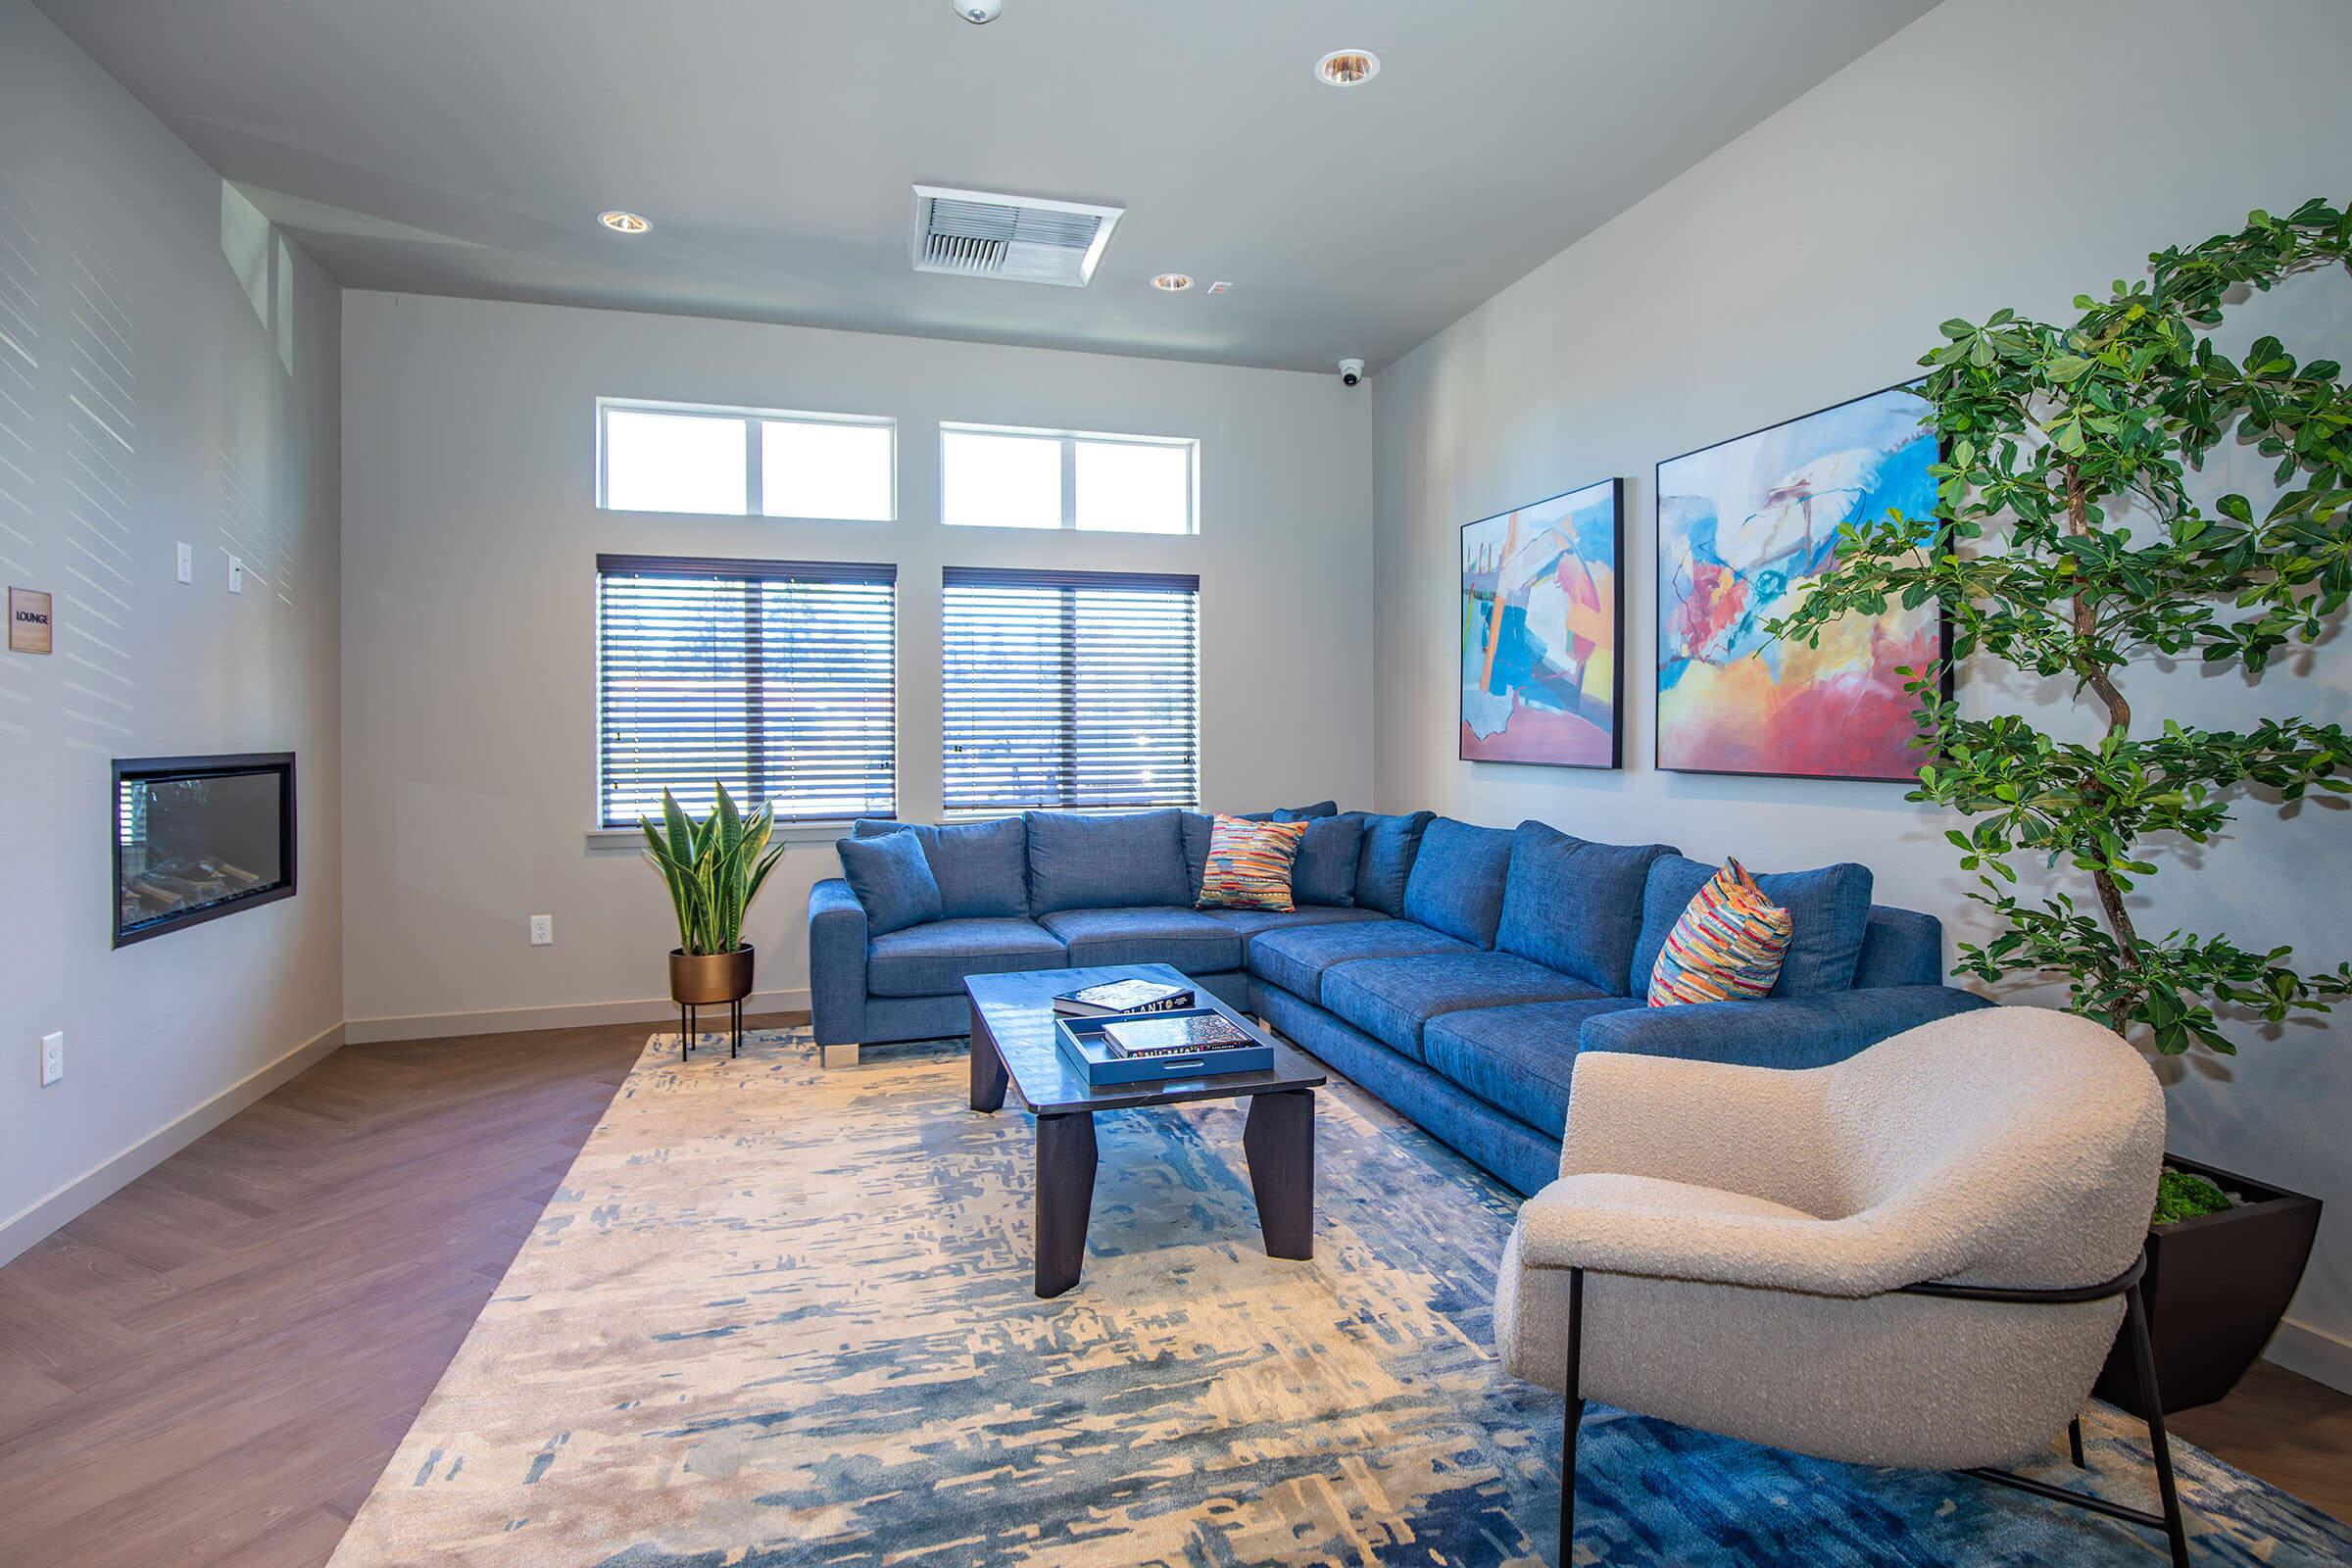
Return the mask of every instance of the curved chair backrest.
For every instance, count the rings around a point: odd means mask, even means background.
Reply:
[[[1963,1013],[1907,1031],[1824,1070],[1829,1138],[1840,1161],[1843,1207],[1949,1241],[1950,1278],[2004,1286],[2061,1288],[2094,1283],[2123,1272],[2142,1247],[2161,1166],[2164,1121],[2162,1092],[2144,1058],[2119,1035],[2081,1016],[2039,1008],[1996,1007]]]

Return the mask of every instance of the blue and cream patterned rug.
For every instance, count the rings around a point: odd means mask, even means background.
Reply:
[[[1029,1118],[968,1111],[961,1048],[926,1047],[850,1071],[823,1073],[804,1033],[750,1036],[740,1061],[708,1048],[681,1068],[672,1036],[656,1035],[345,1538],[335,1568],[442,1564],[636,1568],[1218,1568],[1241,1564],[1526,1565],[1555,1563],[1559,1402],[1500,1375],[1490,1347],[1492,1274],[1511,1221],[1509,1196],[1357,1090],[1339,1084],[1319,1098],[1317,1257],[1305,1263],[1263,1255],[1232,1104],[1103,1114],[1091,1249],[1080,1288],[1052,1302],[1031,1294]],[[2148,1565],[2163,1560],[2149,1534],[1958,1477],[1871,1471],[1815,1462],[1641,1418],[1597,1410],[1583,1431],[1577,1562],[1616,1565]],[[2179,1449],[2199,1565],[2352,1563],[2352,1530],[2185,1446]],[[2091,1416],[2092,1480],[2052,1457],[2048,1478],[2149,1506],[2153,1481],[2133,1426],[2103,1409]]]

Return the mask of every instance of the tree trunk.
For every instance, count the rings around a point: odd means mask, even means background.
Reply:
[[[2117,941],[2126,965],[2136,974],[2143,967],[2135,927],[2111,873],[2102,868],[2090,872],[2105,920]],[[2127,736],[2132,718],[2131,705],[2112,681],[2104,665],[2085,659],[2076,667],[2106,710],[2108,736]],[[2085,491],[2079,466],[2071,464],[2066,466],[2068,529],[2073,536],[2087,536],[2090,531]],[[2086,593],[2078,593],[2073,600],[2073,627],[2078,638],[2087,642],[2096,632],[2096,606]],[[2117,1004],[2110,1014],[2110,1024],[2121,1034],[2134,1016],[2141,997],[2136,988],[2132,996]],[[2100,790],[2097,782],[2085,780],[2085,792]]]

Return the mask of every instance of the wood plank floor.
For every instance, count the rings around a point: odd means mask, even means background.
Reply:
[[[0,1270],[0,1563],[10,1568],[144,1568],[153,1564],[301,1568],[324,1562],[643,1045],[646,1024],[344,1048]],[[2178,1419],[2182,1436],[2337,1514],[2352,1519],[2352,1398],[2264,1363],[2229,1400]]]

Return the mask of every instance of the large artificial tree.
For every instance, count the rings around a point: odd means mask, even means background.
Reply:
[[[2175,1054],[2197,1043],[2231,1054],[2217,1013],[2244,1008],[2274,1022],[2352,994],[2352,964],[2314,974],[2296,969],[2289,947],[2250,952],[2223,934],[2142,931],[2128,902],[2168,841],[2209,842],[2253,788],[2293,803],[2312,791],[2352,792],[2352,740],[2340,725],[2268,716],[2230,730],[2136,718],[2126,691],[2135,662],[2194,658],[2258,676],[2283,649],[2320,641],[2352,592],[2352,393],[2335,362],[2303,363],[2269,336],[2232,361],[2210,338],[2229,305],[2307,271],[2352,266],[2352,219],[2317,199],[2280,218],[2257,210],[2240,231],[2152,255],[2147,278],[2076,299],[2077,320],[2051,325],[2003,310],[1982,322],[1944,321],[1922,387],[1943,446],[1936,519],[1889,515],[1841,528],[1837,564],[1776,631],[1812,642],[1834,617],[1943,602],[1953,619],[1952,659],[1992,661],[2068,687],[2098,722],[2096,739],[2061,740],[2019,711],[1970,717],[1941,696],[1939,670],[1908,670],[1926,742],[1914,799],[1949,807],[1970,820],[1947,834],[1996,921],[1987,941],[1961,946],[1961,969],[1984,979],[2065,977],[2075,1008]],[[2226,439],[2277,460],[2268,509],[2229,493],[2207,510],[2191,496],[2187,476]],[[2063,887],[2023,898],[2015,861],[2029,856],[2086,878],[2095,915]]]

